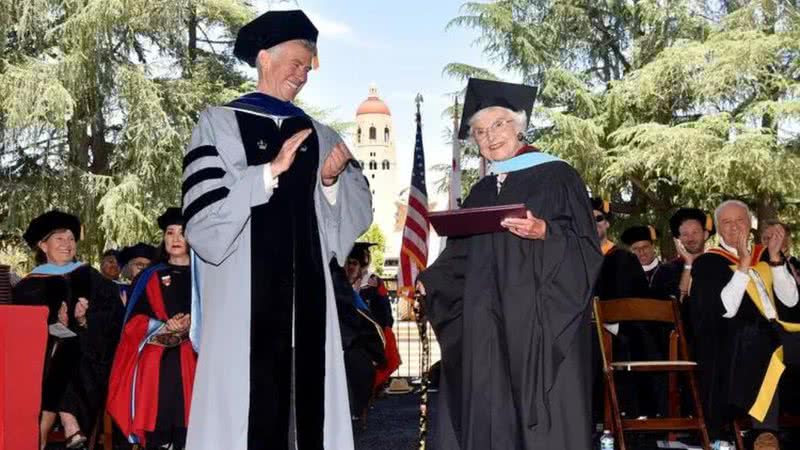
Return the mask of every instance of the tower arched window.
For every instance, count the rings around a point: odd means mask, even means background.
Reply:
[[[385,170],[389,170],[390,168],[390,163],[388,160],[384,160],[382,163],[382,169]]]
[[[360,127],[359,127],[357,131],[357,142],[360,143],[361,143],[362,133],[362,131]]]
[[[361,160],[359,162],[360,167],[363,169],[365,167],[364,162],[365,161]]]
[[[369,129],[369,139],[371,140],[375,140],[377,139],[376,135],[377,131],[375,127],[373,126],[372,125]]]
[[[390,139],[390,132],[388,126],[384,128],[384,139],[385,143],[388,143]]]
[[[369,162],[369,169],[372,170],[377,170],[378,166],[376,161],[373,160]]]

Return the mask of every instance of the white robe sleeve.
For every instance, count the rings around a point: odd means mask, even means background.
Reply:
[[[372,197],[368,183],[357,163],[351,161],[339,176],[335,184],[329,187],[324,186],[318,181],[317,207],[320,214],[320,231],[325,234],[328,249],[330,253],[326,258],[336,257],[339,264],[343,266],[355,240],[367,230],[372,221]],[[323,125],[315,124],[320,140],[320,167],[333,148],[341,139],[334,131]]]
[[[737,313],[743,299],[749,279],[748,275],[736,269],[732,278],[721,291],[721,300],[727,312],[722,316],[725,318],[733,318]]]
[[[785,305],[788,307],[794,307],[798,302],[798,291],[797,284],[787,268],[786,264],[771,268],[773,279],[773,289],[777,298]]]
[[[251,207],[266,203],[272,195],[273,187],[271,173],[266,165],[247,166],[245,154],[239,135],[235,115],[227,110],[213,109],[202,112],[184,157],[183,191],[183,212],[186,219],[186,236],[189,243],[198,256],[211,264],[218,265],[236,248],[237,240],[250,216]]]

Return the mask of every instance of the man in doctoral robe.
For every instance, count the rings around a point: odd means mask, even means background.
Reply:
[[[716,233],[712,217],[703,210],[696,208],[681,207],[669,219],[670,230],[677,253],[676,257],[667,263],[669,267],[669,272],[674,277],[669,286],[674,290],[667,293],[680,301],[683,325],[687,343],[691,350],[694,344],[694,331],[695,324],[692,315],[693,305],[689,296],[691,281],[691,271],[695,260],[704,253],[708,239]]]
[[[658,255],[656,247],[657,235],[655,228],[650,225],[631,226],[624,231],[620,237],[622,241],[636,256],[644,272],[648,285],[648,298],[669,299],[677,289],[677,281],[672,266],[664,263]]]
[[[353,445],[343,354],[329,264],[333,258],[342,266],[356,238],[368,228],[372,218],[371,196],[366,180],[339,135],[292,103],[316,63],[317,30],[303,11],[270,11],[242,27],[237,37],[233,54],[258,70],[257,90],[221,107],[209,107],[201,113],[183,161],[183,212],[187,221],[186,235],[194,253],[192,328],[189,336],[200,351],[186,445],[189,450],[259,450],[264,449],[349,450]]]
[[[709,250],[693,262],[691,298],[695,324],[695,358],[698,362],[700,394],[711,439],[720,436],[721,428],[732,419],[749,414],[754,420],[756,448],[777,448],[779,394],[764,395],[780,381],[765,375],[770,372],[772,355],[780,345],[783,329],[776,304],[780,301],[786,307],[795,307],[798,301],[798,290],[781,254],[782,230],[776,231],[765,247],[759,245],[751,246],[749,242],[752,218],[749,208],[742,201],[730,200],[722,203],[715,211],[715,220],[719,233],[720,246]]]
[[[591,198],[594,218],[596,222],[596,230],[601,243],[601,247],[604,257],[600,272],[594,288],[594,294],[602,300],[632,297],[646,297],[648,293],[647,281],[644,271],[637,258],[634,254],[622,247],[617,245],[609,239],[608,232],[613,216],[609,202],[599,198]]]

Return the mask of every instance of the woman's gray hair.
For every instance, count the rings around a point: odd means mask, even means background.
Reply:
[[[469,118],[468,123],[469,128],[468,139],[471,143],[475,143],[472,132],[474,123],[479,117],[482,114],[489,111],[500,110],[506,111],[512,115],[513,125],[516,133],[521,133],[520,132],[524,133],[527,129],[528,121],[528,117],[526,111],[515,111],[511,109],[499,106],[492,106],[481,109],[476,112]]]
[[[737,206],[742,208],[746,210],[749,219],[752,225],[753,216],[748,205],[740,200],[735,200],[727,200],[723,202],[715,209],[714,214],[714,220],[717,225],[719,225],[719,217],[722,211],[726,208],[730,206]]]

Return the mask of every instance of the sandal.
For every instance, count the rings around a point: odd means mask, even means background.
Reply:
[[[65,438],[65,447],[68,449],[77,449],[82,448],[87,441],[87,437],[79,430],[78,431],[69,436]]]

